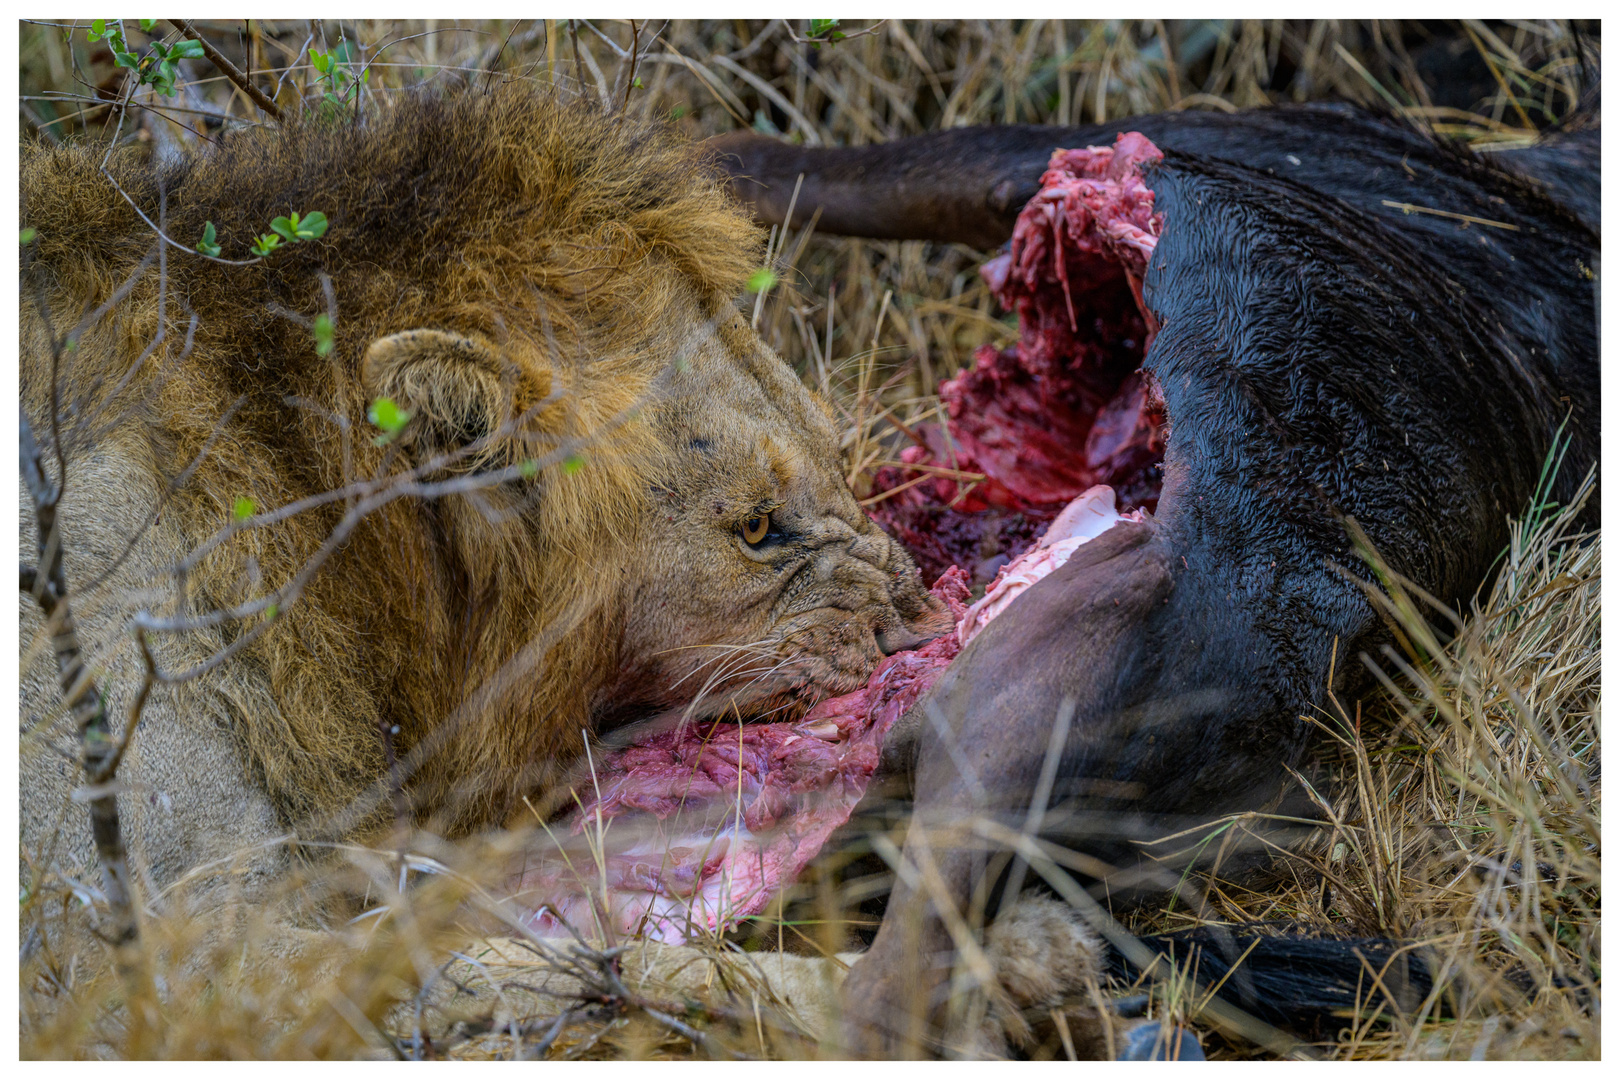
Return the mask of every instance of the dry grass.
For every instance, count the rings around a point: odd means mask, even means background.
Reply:
[[[1594,1001],[1599,968],[1599,538],[1576,535],[1572,508],[1532,508],[1516,531],[1494,589],[1457,623],[1390,582],[1402,648],[1377,659],[1386,690],[1321,717],[1324,750],[1308,780],[1330,825],[1295,839],[1265,888],[1212,873],[1192,878],[1176,903],[1128,917],[1138,931],[1263,919],[1420,942],[1459,976],[1449,1000],[1382,1024],[1351,1019],[1322,1051],[1334,1057],[1597,1057],[1600,1044]],[[219,925],[148,916],[142,968],[127,982],[99,969],[97,949],[47,937],[44,929],[94,890],[36,869],[22,909],[24,1015],[25,1056],[198,1057],[498,1056],[541,1053],[556,1057],[802,1056],[816,1053],[826,1021],[782,1000],[757,949],[828,955],[857,943],[876,923],[897,832],[878,832],[843,847],[773,910],[728,940],[703,942],[693,967],[675,971],[644,950],[600,942],[558,952],[523,939],[494,889],[507,853],[529,837],[450,849],[417,835],[408,851],[345,851],[314,880],[290,885],[286,901],[312,919],[333,890],[369,896],[369,913],[346,925],[310,932],[301,952],[269,953],[271,911],[244,909]],[[1484,149],[1516,143],[1573,109],[1583,67],[1596,68],[1599,42],[1555,23],[1435,26],[1463,47],[1430,46],[1406,23],[1311,22],[1110,23],[889,23],[818,50],[793,40],[805,23],[206,23],[230,58],[280,84],[283,108],[320,97],[305,48],[358,42],[369,95],[424,81],[474,82],[503,77],[562,80],[702,136],[747,125],[815,143],[868,143],[963,123],[1078,123],[1164,109],[1237,107],[1332,97],[1380,103]],[[870,472],[892,456],[897,420],[909,425],[937,409],[936,389],[986,341],[1006,342],[1016,331],[975,273],[982,253],[958,246],[820,238],[810,226],[771,240],[777,284],[752,301],[759,331],[841,414],[852,485],[864,495]],[[57,26],[23,25],[22,74],[24,125],[55,137],[108,133],[120,75],[103,52]],[[124,132],[162,147],[195,143],[197,125],[258,121],[247,98],[203,61],[185,62],[180,97],[130,111]],[[1257,815],[1166,842],[1233,847],[1277,840]],[[1172,1017],[1196,1011],[1196,993],[1173,977],[1158,984],[1153,1010]],[[1206,1035],[1216,1055],[1249,1056],[1253,1048]],[[1427,624],[1457,631],[1442,644]]]

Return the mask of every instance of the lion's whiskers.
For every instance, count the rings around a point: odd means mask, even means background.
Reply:
[[[678,687],[688,679],[702,671],[706,667],[712,664],[728,662],[739,654],[750,653],[754,656],[772,657],[775,653],[764,648],[772,639],[761,639],[757,641],[735,645],[716,645],[684,646],[680,649],[712,648],[726,650],[700,663],[673,684],[672,689]],[[664,652],[680,651],[675,648]]]
[[[699,708],[717,686],[734,678],[753,676],[733,693],[732,705],[735,705],[735,694],[743,693],[767,679],[793,662],[793,657],[783,657],[766,666],[740,669],[732,668],[714,672],[686,710],[681,722],[683,727],[694,720]]]

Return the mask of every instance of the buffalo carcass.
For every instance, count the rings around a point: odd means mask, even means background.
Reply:
[[[1103,126],[960,129],[867,148],[809,150],[742,133],[713,140],[740,193],[764,220],[782,222],[797,184],[796,223],[819,211],[821,232],[999,245],[1014,233],[1011,267],[999,262],[986,277],[1019,311],[1026,340],[1009,351],[981,350],[977,366],[944,388],[958,455],[1008,492],[946,509],[944,482],[888,512],[888,524],[926,549],[929,529],[955,539],[918,555],[969,563],[985,542],[1019,537],[1055,512],[1062,490],[1017,482],[1022,432],[1068,430],[1083,440],[1136,379],[1146,384],[1135,407],[1163,469],[1137,470],[1132,502],[1153,512],[1092,539],[980,634],[890,737],[889,753],[911,759],[915,803],[906,859],[938,871],[931,884],[899,878],[871,951],[854,967],[844,992],[856,1047],[900,1050],[897,1022],[948,972],[953,940],[930,895],[965,909],[986,867],[983,853],[928,844],[929,824],[988,812],[1021,826],[1052,744],[1061,747],[1045,828],[1064,843],[1119,865],[1129,861],[1130,840],[1269,802],[1309,744],[1308,715],[1360,687],[1389,630],[1363,587],[1377,577],[1352,537],[1357,527],[1392,570],[1444,602],[1466,601],[1486,578],[1561,431],[1570,443],[1553,497],[1562,501],[1598,455],[1599,128],[1574,125],[1525,150],[1480,156],[1355,108],[1318,106],[1219,114],[1143,115]],[[1046,190],[1091,167],[1098,184],[1139,182],[1151,194],[1152,244],[1134,244],[1114,210],[1075,227],[1076,204]],[[1075,444],[1072,482],[1119,481]],[[1110,163],[1052,154],[1091,147],[1115,151]],[[985,433],[985,416],[999,407],[1002,431]]]

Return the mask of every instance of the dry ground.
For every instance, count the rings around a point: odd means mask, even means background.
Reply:
[[[1456,621],[1389,582],[1402,647],[1376,659],[1386,690],[1319,718],[1326,736],[1306,783],[1329,825],[1295,831],[1264,885],[1195,874],[1176,902],[1120,915],[1137,931],[1259,920],[1421,942],[1460,976],[1451,1001],[1385,1020],[1349,1018],[1314,1049],[1330,1057],[1597,1057],[1598,1017],[1581,1006],[1599,981],[1599,537],[1576,534],[1570,507],[1529,506],[1493,588]],[[849,23],[842,40],[812,42],[809,22],[233,23],[203,23],[212,41],[288,109],[323,93],[307,49],[344,50],[367,95],[425,81],[559,80],[702,136],[744,125],[824,144],[873,142],[951,125],[1003,122],[1075,123],[1171,108],[1225,108],[1339,97],[1383,105],[1484,150],[1522,142],[1569,112],[1600,61],[1595,30],[1560,23],[1114,22]],[[344,872],[376,898],[367,917],[318,936],[296,957],[260,955],[253,912],[223,929],[146,920],[143,970],[126,985],[70,950],[41,948],[37,930],[73,893],[62,881],[32,890],[22,904],[24,1015],[47,1004],[55,1019],[23,1032],[29,1056],[502,1056],[514,1053],[572,1057],[800,1056],[817,1052],[821,1019],[786,1006],[752,949],[836,952],[869,931],[886,874],[852,871],[875,843],[851,841],[793,897],[684,972],[637,967],[635,951],[616,967],[598,946],[546,958],[512,945],[477,877],[489,854],[417,838],[408,852],[348,852]],[[1016,333],[974,272],[983,253],[957,246],[820,238],[809,228],[771,239],[775,284],[748,301],[762,333],[844,416],[850,481],[859,493],[891,452],[893,423],[925,419],[937,405],[936,388],[984,344]],[[22,127],[46,138],[107,136],[124,75],[83,26],[22,25]],[[139,94],[122,133],[162,147],[196,142],[198,130],[262,119],[252,103],[206,61],[186,60],[173,98]],[[1153,1014],[1190,1018],[1215,1057],[1265,1053],[1204,1027],[1196,998],[1173,973],[1155,984]],[[1164,842],[1218,850],[1276,843],[1282,823],[1250,815]],[[307,905],[330,881],[309,882],[288,901]],[[540,983],[572,967],[562,998]],[[1529,995],[1503,976],[1510,969],[1529,973]],[[490,937],[447,966],[444,957],[482,935]],[[1037,1056],[1064,1053],[1060,1040],[1035,1049]],[[149,40],[129,22],[131,45]]]

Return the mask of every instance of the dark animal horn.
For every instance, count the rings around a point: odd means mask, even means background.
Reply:
[[[963,128],[872,146],[829,148],[801,147],[749,132],[733,132],[707,140],[723,167],[731,174],[733,190],[752,207],[757,218],[768,224],[783,224],[800,174],[804,178],[793,212],[793,226],[803,225],[820,208],[819,232],[882,239],[919,239],[960,242],[989,250],[1009,239],[1019,209],[1038,191],[1039,180],[1057,143],[1059,128]]]

